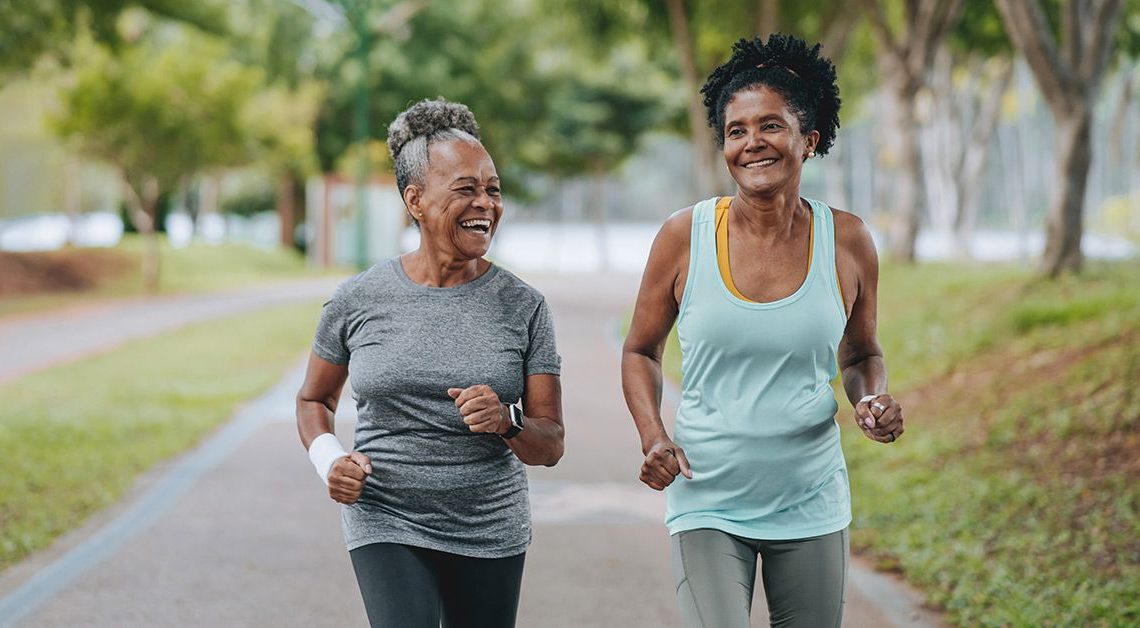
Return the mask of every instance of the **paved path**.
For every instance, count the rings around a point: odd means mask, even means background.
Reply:
[[[340,535],[338,507],[327,498],[300,447],[292,422],[292,399],[301,375],[296,367],[273,391],[245,408],[201,448],[158,468],[139,483],[132,495],[42,553],[0,575],[0,625],[55,626],[364,626],[363,610]],[[528,555],[519,625],[523,627],[597,627],[650,628],[677,626],[661,495],[643,488],[635,481],[639,460],[635,430],[624,409],[619,382],[617,349],[609,331],[626,309],[637,284],[634,277],[535,278],[553,306],[564,370],[567,455],[557,467],[530,470],[535,538]],[[857,564],[852,569],[845,626],[936,626],[937,618],[917,608],[914,595]],[[346,443],[350,438],[353,416],[342,411],[337,430]],[[766,625],[761,593],[752,625]]]
[[[194,322],[296,301],[313,300],[330,295],[343,277],[321,277],[309,279],[277,282],[213,293],[113,300],[46,313],[27,314],[0,320],[0,383],[43,368],[110,349],[128,340],[148,337]]]

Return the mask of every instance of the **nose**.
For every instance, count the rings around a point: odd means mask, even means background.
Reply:
[[[472,202],[472,206],[478,208],[478,209],[489,210],[493,209],[495,201],[488,192],[486,187],[480,187]]]
[[[760,150],[766,147],[767,143],[764,137],[764,134],[758,130],[753,130],[748,132],[747,141],[745,147],[746,151],[752,152]]]

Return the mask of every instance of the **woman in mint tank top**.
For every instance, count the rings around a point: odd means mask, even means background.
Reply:
[[[737,188],[735,195],[708,199],[676,213],[665,222],[652,247],[623,354],[623,388],[643,445],[642,483],[667,493],[666,524],[671,535],[678,606],[685,626],[747,627],[758,558],[772,626],[840,626],[848,553],[847,528],[851,520],[849,488],[830,381],[839,373],[858,428],[871,440],[892,444],[903,432],[903,410],[887,390],[887,375],[876,333],[877,256],[869,231],[858,217],[799,195],[804,161],[827,153],[837,135],[839,102],[834,65],[799,38],[779,35],[736,42],[731,58],[712,73],[702,90],[708,117]],[[661,357],[667,335],[676,322],[682,355],[682,393],[672,439],[660,417]]]

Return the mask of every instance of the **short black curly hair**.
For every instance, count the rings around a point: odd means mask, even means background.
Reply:
[[[718,145],[724,145],[724,117],[727,104],[737,92],[761,86],[767,87],[782,95],[799,121],[802,132],[819,131],[820,137],[814,149],[817,155],[825,155],[833,144],[838,130],[840,101],[835,68],[829,59],[820,55],[821,46],[817,44],[809,48],[805,41],[796,37],[777,33],[770,36],[766,43],[759,37],[738,40],[734,45],[731,57],[711,73],[701,91],[707,112],[707,121],[716,134]]]

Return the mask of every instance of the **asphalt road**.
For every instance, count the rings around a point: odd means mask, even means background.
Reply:
[[[328,499],[297,439],[293,421],[293,398],[302,372],[295,366],[275,389],[245,407],[201,447],[152,471],[120,502],[46,550],[0,575],[0,625],[56,626],[364,626],[366,622],[340,531],[338,506]],[[563,360],[564,411],[567,427],[566,455],[557,467],[530,470],[535,540],[528,554],[519,622],[521,627],[678,627],[669,568],[669,541],[662,523],[663,498],[638,483],[639,443],[622,401],[614,326],[628,308],[637,285],[635,276],[532,277],[552,305]],[[855,562],[851,571],[845,626],[939,626],[937,616],[919,608],[916,594]],[[113,321],[127,316],[121,311],[117,317],[76,317],[70,325],[103,330],[101,348],[114,347]],[[344,403],[337,433],[348,444],[352,428],[351,403]],[[758,591],[753,613],[753,626],[767,625],[762,593]],[[0,323],[0,339],[12,336]],[[69,359],[61,353],[51,363]]]

